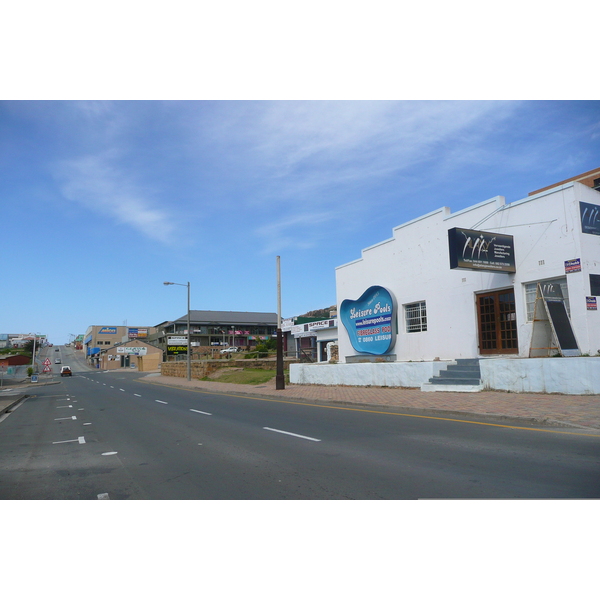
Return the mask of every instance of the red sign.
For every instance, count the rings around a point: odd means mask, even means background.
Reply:
[[[51,369],[49,365],[45,365],[43,369],[43,373],[46,373],[51,372]]]
[[[48,357],[43,363],[44,365],[49,366],[51,363],[50,359]]]

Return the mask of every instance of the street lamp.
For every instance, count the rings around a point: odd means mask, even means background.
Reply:
[[[172,285],[177,285],[187,287],[187,380],[191,382],[191,351],[190,328],[190,283],[184,284],[177,283],[173,282],[169,282],[165,281],[164,284],[165,286]]]

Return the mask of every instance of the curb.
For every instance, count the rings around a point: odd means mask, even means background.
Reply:
[[[14,400],[5,406],[1,408],[0,409],[0,415],[5,414],[3,413],[11,412],[11,409],[22,400],[28,397],[30,397],[26,394],[22,394],[17,396],[16,396]]]

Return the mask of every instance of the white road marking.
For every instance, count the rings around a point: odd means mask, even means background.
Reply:
[[[70,416],[72,417],[57,418],[53,420],[67,420],[69,419],[73,420],[77,420],[77,417],[75,416]]]
[[[118,454],[117,453],[116,451],[111,451],[113,452],[108,452],[102,453],[102,456],[106,456]]]
[[[114,389],[114,386],[110,386],[110,388]]]
[[[122,390],[124,393],[125,390],[121,388],[119,388],[121,392]]]
[[[55,408],[73,408],[73,406],[71,405],[67,405],[69,406],[59,406]]]
[[[135,394],[134,392],[134,396],[141,397],[141,395],[139,394]]]
[[[72,440],[65,440],[56,442],[52,442],[53,444],[57,444],[73,442],[78,442],[81,444],[86,444],[84,436],[81,436],[76,439]]]
[[[88,426],[92,424],[93,423],[91,423],[87,422],[89,423],[85,423],[82,425],[87,426]]]
[[[312,441],[320,442],[322,440],[314,438],[290,432],[274,429],[268,427],[264,427],[263,429],[288,435],[305,439]]]
[[[155,400],[155,402],[166,404],[168,404],[168,402],[163,401],[159,400]]]
[[[211,416],[212,416],[212,413],[204,412],[199,410],[191,409],[190,410],[190,411],[206,415]]]
[[[110,500],[109,494],[107,493],[102,493],[97,495],[98,500]]]

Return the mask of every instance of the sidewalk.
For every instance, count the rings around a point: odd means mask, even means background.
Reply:
[[[265,396],[332,404],[344,404],[393,409],[406,409],[443,413],[450,418],[481,417],[521,419],[526,420],[523,426],[536,426],[532,423],[551,425],[556,424],[572,427],[600,429],[600,395],[571,395],[524,393],[512,393],[489,391],[474,393],[440,392],[422,392],[418,389],[306,385],[286,384],[286,390],[275,390],[275,379],[261,385],[246,385],[194,380],[151,374],[139,380],[144,382],[221,393],[232,393],[256,396]]]

